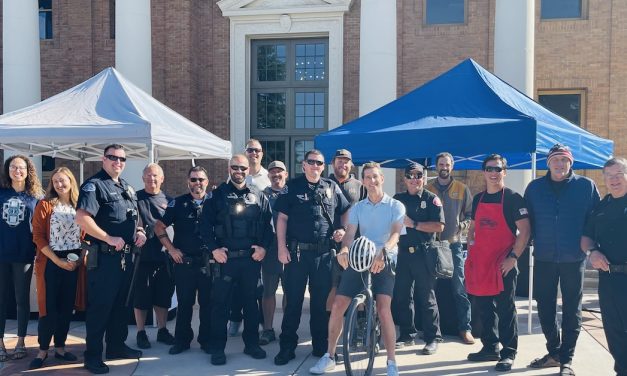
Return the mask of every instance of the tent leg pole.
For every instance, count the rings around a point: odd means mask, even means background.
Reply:
[[[84,180],[84,160],[85,159],[81,158],[79,166],[79,174],[80,184],[82,184]]]
[[[529,281],[528,294],[529,298],[528,303],[528,334],[532,334],[533,303],[533,291],[534,269],[533,246],[529,246]],[[537,155],[535,151],[531,155],[532,179],[533,181],[536,177],[536,159]]]

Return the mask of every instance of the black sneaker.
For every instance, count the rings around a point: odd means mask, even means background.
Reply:
[[[506,372],[511,371],[511,370],[514,360],[510,358],[503,358],[498,361],[495,367],[495,370],[499,372]]]
[[[137,342],[137,346],[142,349],[146,349],[151,348],[151,345],[149,341],[145,330],[142,330],[137,332],[136,340]]]
[[[275,365],[284,365],[288,363],[291,360],[295,358],[295,355],[294,350],[286,349],[281,349],[279,353],[275,356],[274,361]]]
[[[421,351],[422,354],[425,355],[432,355],[436,353],[438,348],[438,342],[437,340],[433,340],[425,345]]]
[[[168,330],[166,327],[159,329],[157,335],[157,342],[159,342],[163,343],[167,345],[174,345],[175,341],[174,337],[172,335]]]
[[[267,355],[266,353],[261,347],[257,346],[253,346],[249,347],[245,347],[244,352],[244,354],[246,354],[250,356],[255,359],[265,359]]]
[[[226,356],[224,352],[223,351],[221,352],[217,352],[211,355],[211,364],[214,365],[222,365],[226,364]]]
[[[482,362],[489,361],[497,361],[501,358],[498,352],[494,350],[488,350],[484,348],[483,348],[478,352],[474,353],[470,353],[466,358],[470,361]]]
[[[122,348],[110,350],[107,347],[106,356],[106,360],[121,359],[136,359],[141,358],[142,352],[138,350],[133,349],[124,344]]]
[[[396,341],[395,345],[396,349],[400,349],[406,346],[410,346],[414,345],[414,339],[411,335],[402,333]]]
[[[186,345],[180,344],[175,344],[168,351],[170,355],[176,355],[181,353],[189,349],[191,345],[187,344]]]
[[[275,329],[269,329],[267,330],[263,330],[259,338],[259,345],[266,345],[276,340],[276,336],[274,330]]]
[[[100,360],[94,360],[88,361],[86,360],[83,367],[93,374],[104,374],[109,372],[109,368],[105,363]]]

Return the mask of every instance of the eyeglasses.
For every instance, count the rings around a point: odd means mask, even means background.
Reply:
[[[22,171],[26,171],[27,169],[27,167],[11,165],[10,164],[9,168],[11,171],[15,171],[19,170]]]
[[[111,161],[115,162],[118,161],[122,162],[126,162],[127,158],[126,157],[122,157],[113,155],[105,155],[105,159],[106,158]]]
[[[322,161],[310,159],[308,159],[307,158],[306,163],[311,166],[315,165],[318,166],[318,167],[323,165],[325,163]]]
[[[246,152],[251,153],[256,153],[258,154],[262,152],[262,149],[260,148],[254,148],[250,147],[246,149]]]
[[[419,179],[423,178],[423,173],[418,173],[414,174],[406,173],[405,176],[406,179]]]
[[[505,170],[505,169],[499,166],[486,166],[484,169],[485,172],[495,172],[499,173]]]
[[[201,183],[205,181],[206,180],[208,180],[204,178],[200,178],[192,177],[193,178],[189,178],[189,181],[193,183],[199,182]]]
[[[249,167],[243,166],[231,165],[230,168],[234,171],[239,171],[243,172],[249,169],[247,168]]]
[[[604,176],[608,179],[610,180],[623,178],[627,173],[623,172],[619,172],[617,173],[612,175],[604,173]]]

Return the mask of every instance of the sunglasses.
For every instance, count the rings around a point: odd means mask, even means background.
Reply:
[[[192,177],[194,178],[189,178],[189,181],[193,183],[199,182],[201,183],[205,181],[206,180],[208,180],[204,178],[200,178]]]
[[[407,173],[406,175],[405,173],[405,178],[408,179],[419,179],[423,178],[423,174],[421,173],[411,174]]]
[[[230,168],[234,171],[239,171],[243,172],[249,169],[247,168],[249,167],[243,166],[231,165]]]
[[[105,155],[105,159],[106,158],[111,161],[115,162],[118,161],[122,162],[126,162],[127,158],[125,157],[121,157],[113,155]]]
[[[325,163],[322,161],[310,159],[308,159],[307,158],[306,163],[311,166],[315,165],[317,166],[321,166]]]
[[[499,166],[486,166],[484,169],[485,172],[495,172],[499,173],[505,170],[505,169]]]
[[[247,147],[246,152],[251,153],[256,153],[258,154],[262,152],[262,149],[258,148],[248,148]]]

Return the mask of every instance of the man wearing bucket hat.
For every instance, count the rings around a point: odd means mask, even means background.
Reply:
[[[538,305],[538,313],[542,329],[547,341],[548,354],[531,362],[530,368],[561,367],[560,375],[574,375],[571,364],[582,322],[581,305],[586,255],[580,251],[580,241],[586,219],[600,201],[598,189],[591,179],[575,174],[572,168],[574,160],[572,152],[567,146],[556,144],[550,150],[547,157],[547,164],[549,171],[546,175],[531,182],[526,189],[525,196],[531,217],[535,261],[534,284],[535,299]],[[558,284],[560,286],[562,298],[562,315],[561,336],[557,323],[556,313]]]

